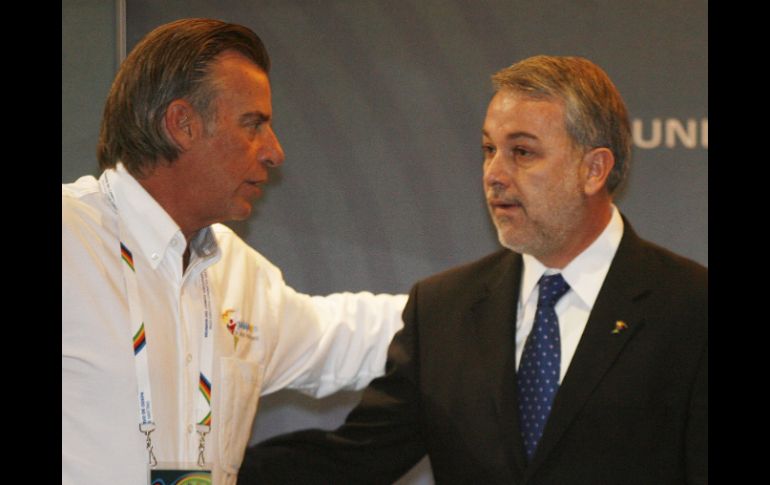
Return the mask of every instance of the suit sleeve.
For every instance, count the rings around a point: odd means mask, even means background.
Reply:
[[[708,289],[708,275],[707,269],[703,276],[704,280],[703,287],[707,290],[699,294],[698,298],[693,299],[701,317],[699,319],[705,331],[702,350],[700,354],[697,366],[697,372],[690,396],[690,400],[685,431],[685,459],[686,481],[687,485],[706,485],[708,481]]]
[[[239,485],[299,483],[308,484],[332,484],[336,483],[355,484],[391,484],[413,466],[426,454],[420,428],[419,361],[418,357],[417,290],[415,285],[403,314],[405,327],[396,334],[389,348],[385,375],[371,382],[364,392],[361,401],[351,412],[342,426],[335,431],[305,430],[274,437],[247,450],[238,478]]]
[[[688,485],[706,485],[708,475],[708,372],[708,352],[706,347],[699,365],[699,369],[691,399],[690,407],[686,431],[686,460],[687,481]]]

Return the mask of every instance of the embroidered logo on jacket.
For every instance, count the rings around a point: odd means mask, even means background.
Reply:
[[[234,342],[234,348],[237,347],[238,341],[241,337],[250,339],[251,340],[257,340],[258,329],[253,325],[243,321],[237,311],[233,309],[226,309],[221,315],[221,320],[229,332],[233,336]]]

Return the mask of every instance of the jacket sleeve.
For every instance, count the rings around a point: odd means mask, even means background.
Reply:
[[[686,460],[687,484],[692,485],[706,485],[708,475],[708,352],[706,347],[700,361],[698,373],[692,393],[686,431]]]
[[[248,449],[239,474],[238,484],[279,484],[283,483],[324,484],[344,483],[349,484],[390,484],[405,473],[426,454],[420,430],[420,411],[418,341],[416,315],[417,290],[415,286],[404,311],[404,328],[397,333],[389,348],[385,375],[372,381],[364,392],[360,403],[351,412],[342,426],[335,431],[305,430],[275,437]]]

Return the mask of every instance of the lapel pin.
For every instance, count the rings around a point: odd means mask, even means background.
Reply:
[[[615,324],[615,328],[610,332],[613,334],[618,334],[627,329],[628,325],[623,321],[622,320],[618,320]]]

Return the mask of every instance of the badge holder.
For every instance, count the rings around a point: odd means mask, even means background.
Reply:
[[[158,463],[157,467],[149,469],[149,485],[212,485],[213,482],[211,469],[206,468],[202,469],[196,463]]]
[[[147,439],[146,443],[150,461],[148,471],[148,484],[153,485],[213,485],[211,466],[206,465],[204,457],[205,443],[205,437],[211,427],[204,425],[196,425],[200,438],[198,463],[179,463],[157,462],[154,455],[150,435],[154,428],[154,423],[147,426],[140,425],[140,430],[145,434]]]

